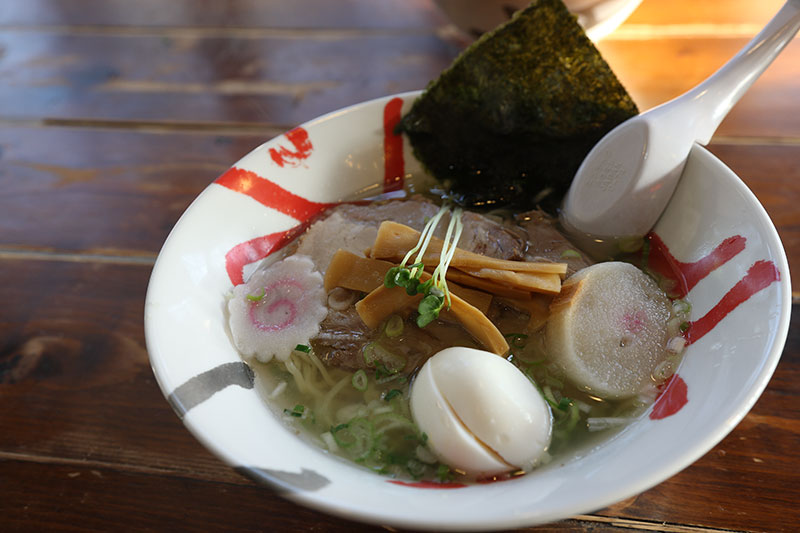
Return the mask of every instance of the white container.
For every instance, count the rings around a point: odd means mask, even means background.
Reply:
[[[408,93],[359,104],[324,116],[260,146],[237,163],[224,179],[208,186],[190,206],[170,234],[154,266],[145,304],[145,331],[150,360],[160,387],[189,430],[220,459],[296,502],[349,519],[402,528],[458,531],[520,528],[563,519],[599,509],[642,492],[686,468],[724,438],[749,411],[766,386],[780,358],[789,327],[791,294],[788,263],[776,230],[757,199],[733,172],[704,148],[694,147],[676,192],[654,230],[679,262],[694,263],[725,242],[736,242],[736,253],[693,285],[687,297],[693,303],[691,321],[699,321],[756,268],[775,275],[687,348],[670,396],[687,401],[667,417],[659,403],[611,439],[571,457],[563,457],[527,475],[500,483],[435,487],[401,484],[332,456],[296,436],[273,415],[253,385],[253,378],[227,336],[223,302],[236,277],[253,269],[275,235],[288,230],[326,203],[359,196],[371,196],[396,184],[395,177],[419,185],[426,180],[407,143],[385,134],[385,118],[408,108],[419,93]]]

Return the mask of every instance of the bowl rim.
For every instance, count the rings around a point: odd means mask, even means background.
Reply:
[[[593,511],[649,489],[681,471],[704,455],[723,439],[750,411],[766,387],[779,361],[788,333],[791,310],[791,290],[788,263],[781,239],[764,208],[743,181],[720,160],[705,148],[695,145],[692,156],[711,162],[730,178],[730,185],[736,188],[755,209],[755,215],[766,221],[771,243],[775,246],[775,260],[782,275],[780,282],[780,315],[777,328],[760,374],[734,415],[710,432],[690,449],[684,451],[678,460],[668,462],[635,483],[626,484],[623,488],[610,488],[589,503],[583,502],[552,511],[535,513],[535,520],[528,514],[460,523],[444,523],[407,516],[388,515],[380,509],[366,509],[345,505],[335,498],[322,497],[315,492],[293,490],[278,479],[256,471],[245,472],[258,481],[278,490],[282,496],[308,507],[348,519],[376,524],[419,529],[454,530],[480,530],[530,526]],[[163,395],[168,399],[172,392],[158,364],[161,351],[153,339],[152,331],[159,326],[153,322],[154,318],[148,311],[148,304],[153,298],[154,282],[161,274],[164,258],[160,252],[150,276],[145,305],[145,331],[146,343],[152,369]],[[303,123],[300,127],[311,128],[316,124],[369,107],[381,106],[393,98],[407,99],[416,97],[422,91],[411,91],[378,98],[345,107]],[[240,469],[241,463],[225,449],[219,446],[213,435],[192,424],[190,419],[181,417],[185,426],[207,449],[230,466]],[[176,223],[162,247],[162,253],[182,230],[182,225],[187,215],[211,188],[211,183],[193,201]],[[255,148],[250,153],[257,151],[280,137],[280,134]]]

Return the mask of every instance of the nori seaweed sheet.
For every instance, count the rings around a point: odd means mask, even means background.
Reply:
[[[602,136],[616,125],[638,113],[636,106],[598,51],[560,0],[536,0],[506,23],[472,43],[438,79],[430,83],[398,125],[398,129],[409,136],[416,156],[443,185],[455,202],[472,207],[507,205],[523,208],[539,206],[552,212],[557,208],[585,155]]]

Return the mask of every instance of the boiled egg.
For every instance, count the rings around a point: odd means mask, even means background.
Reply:
[[[451,467],[476,477],[486,477],[519,470],[528,471],[534,468],[543,456],[550,442],[552,422],[550,409],[536,387],[509,361],[490,352],[464,347],[454,347],[442,350],[429,359],[420,370],[411,388],[410,407],[415,423],[428,437],[428,446],[438,459]]]

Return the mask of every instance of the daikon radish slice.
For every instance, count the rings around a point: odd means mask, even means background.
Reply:
[[[670,301],[655,281],[631,264],[618,262],[606,262],[584,268],[566,280],[561,293],[550,305],[551,315],[546,326],[546,346],[550,357],[556,362],[575,385],[598,397],[613,399],[633,396],[650,383],[652,370],[666,357],[666,346],[668,339],[667,323],[670,317]]]

